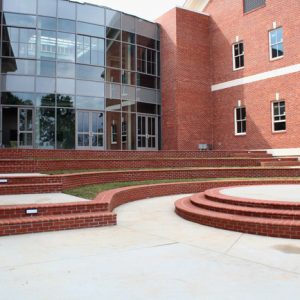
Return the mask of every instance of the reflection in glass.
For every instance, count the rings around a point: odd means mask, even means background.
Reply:
[[[120,42],[115,41],[107,40],[106,51],[106,65],[110,67],[121,68],[121,46]]]
[[[36,112],[35,134],[36,146],[39,148],[50,148],[54,149],[55,145],[55,109],[53,108],[38,108],[37,107]]]
[[[120,28],[121,26],[121,16],[120,12],[114,11],[115,10],[106,9],[106,26],[109,27]]]
[[[29,27],[35,28],[36,26],[36,16],[26,15],[15,14],[9,13],[4,13],[5,23],[6,25],[10,26]]]
[[[74,20],[76,17],[76,4],[68,1],[62,0],[58,0],[58,18],[62,18]]]
[[[85,65],[81,65],[77,64],[76,67],[76,78],[78,79],[96,81],[104,81],[105,74],[104,72],[104,68],[100,67],[90,66]]]
[[[75,76],[75,64],[73,63],[68,63],[58,62],[57,65],[57,77],[72,78],[76,77]]]
[[[106,30],[106,38],[110,39],[119,40],[120,40],[121,33],[120,30],[112,28],[107,27]]]
[[[51,77],[55,77],[55,62],[51,61],[47,61],[43,60],[41,61],[37,61],[37,75],[42,76]]]
[[[58,19],[58,31],[68,32],[73,33],[75,33],[76,29],[76,25],[75,21],[63,19]]]
[[[1,99],[1,103],[3,104],[14,105],[34,105],[35,101],[35,94],[27,93],[23,93],[5,92],[7,93],[2,93]]]
[[[50,0],[38,0],[38,13],[39,15],[43,15],[47,16],[56,17],[56,1]]]
[[[106,99],[106,110],[111,111],[121,111],[121,100],[117,99]]]
[[[124,31],[122,31],[122,41],[128,43],[135,44],[135,34],[133,33],[128,32]]]
[[[57,97],[57,107],[74,107],[74,96],[68,95],[62,95],[58,94]]]
[[[57,35],[57,60],[73,62],[75,62],[75,35],[70,33],[66,33],[58,32]]]
[[[132,72],[124,71],[123,69],[122,74],[122,83],[124,84],[131,85],[135,85],[136,83],[136,73]]]
[[[86,109],[99,110],[104,110],[104,98],[91,97],[81,96],[77,96],[76,99],[76,108]]]
[[[135,47],[134,45],[124,44],[123,42],[122,47],[122,68],[124,69],[131,70],[135,70]]]
[[[43,30],[38,30],[38,46],[37,48],[38,58],[44,60],[55,60],[56,56],[56,42],[57,44],[56,37],[56,32]]]
[[[122,115],[122,121],[121,126],[122,126],[121,130],[122,140],[122,150],[135,150],[136,148],[136,114],[124,113]]]
[[[35,75],[35,61],[33,60],[13,59],[11,58],[3,58],[1,64],[1,71],[2,73],[11,74],[30,75]]]
[[[121,82],[121,71],[117,69],[114,69],[106,68],[106,81],[110,82],[114,82],[119,83]]]
[[[57,30],[57,27],[56,18],[42,17],[38,17],[38,27],[39,29],[50,30]]]
[[[107,133],[106,137],[107,139],[107,143],[106,145],[108,150],[121,150],[122,145],[121,140],[121,113],[117,112],[109,111],[106,114],[106,127]]]
[[[139,73],[137,73],[137,86],[140,86],[150,88],[156,88],[156,77]]]
[[[102,26],[90,24],[82,22],[77,22],[77,33],[80,34],[97,37],[104,37],[104,27]]]
[[[36,106],[55,106],[55,94],[37,94],[36,99]]]
[[[78,4],[77,15],[77,20],[80,21],[96,24],[100,25],[104,25],[104,9],[100,7],[87,5],[85,4]]]
[[[57,142],[57,148],[60,149],[74,149],[75,147],[75,110],[71,109],[63,108],[59,108],[56,110],[57,114],[57,132],[56,136]]]

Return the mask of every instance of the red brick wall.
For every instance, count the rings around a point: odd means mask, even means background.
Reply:
[[[177,8],[175,8],[157,20],[161,25],[161,52],[162,104],[163,149],[194,150],[198,149],[198,144],[203,143],[211,144],[212,138],[212,133],[211,129],[212,117],[212,112],[210,86],[210,70],[209,59],[210,55],[209,30],[209,18],[208,16]]]
[[[285,0],[266,1],[266,6],[243,15],[243,0],[217,1],[211,0],[205,11],[211,15],[211,25],[210,29],[212,46],[211,55],[212,79],[213,83],[219,83],[291,65],[300,63],[300,33],[298,29],[300,25],[300,20],[298,16],[300,9],[300,2],[296,0]],[[226,89],[212,93],[214,106],[213,139],[214,149],[256,149],[300,147],[299,131],[300,127],[300,119],[297,111],[300,104],[300,90],[298,84],[300,77],[299,73],[292,74]],[[280,93],[280,99],[286,100],[287,128],[286,133],[272,133],[271,101],[274,101],[276,92]],[[283,27],[284,41],[284,57],[276,61],[269,61],[269,42],[268,33],[273,27],[273,22]],[[247,109],[247,136],[234,136],[234,109],[240,99]],[[232,46],[237,36],[244,41],[245,51],[245,69],[237,71],[232,70]]]

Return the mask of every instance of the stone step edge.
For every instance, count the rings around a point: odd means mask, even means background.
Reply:
[[[252,207],[280,209],[289,209],[300,210],[300,203],[285,201],[280,201],[264,200],[260,200],[248,198],[242,198],[225,195],[221,194],[220,191],[226,187],[221,187],[219,188],[215,188],[206,190],[204,193],[206,198],[213,201],[226,204],[242,206]],[[238,187],[243,187],[242,185]],[[234,188],[234,186],[231,187]],[[249,186],[244,186],[247,187]]]
[[[185,219],[199,224],[216,228],[244,233],[276,237],[298,239],[300,238],[300,221],[290,221],[274,219],[267,219],[251,217],[244,217],[221,213],[208,211],[200,208],[198,208],[191,204],[189,198],[183,198],[175,202],[175,211],[177,215]],[[188,202],[191,205],[187,205]]]
[[[262,208],[250,207],[234,205],[226,204],[206,199],[204,193],[194,194],[190,199],[191,203],[196,206],[200,208],[217,212],[232,214],[236,215],[249,216],[263,218],[288,219],[291,220],[300,220],[300,210],[278,209]]]

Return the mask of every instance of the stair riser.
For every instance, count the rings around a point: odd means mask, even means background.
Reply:
[[[263,218],[283,219],[284,220],[300,220],[300,215],[293,215],[295,216],[288,214],[275,214],[259,212],[252,212],[242,211],[238,209],[238,205],[236,209],[230,209],[217,207],[213,207],[208,205],[197,203],[193,201],[191,201],[195,206],[208,210],[218,212],[236,215]]]
[[[216,218],[212,218],[211,216],[200,215],[196,215],[185,211],[178,208],[176,208],[176,213],[181,217],[187,220],[200,224],[212,227],[228,230],[251,234],[261,235],[265,236],[285,238],[298,239],[300,238],[300,226],[291,226],[264,224],[263,225],[255,223],[247,222],[240,222],[233,220],[229,220],[231,221]]]
[[[107,216],[99,217],[74,219],[68,220],[44,221],[31,223],[31,222],[19,224],[13,224],[1,225],[0,230],[0,236],[12,235],[30,233],[44,232],[53,231],[66,230],[75,229],[90,228],[97,227],[112,226],[117,224],[116,217],[115,215],[111,216]]]
[[[25,207],[24,206],[20,207],[17,206],[13,208],[1,207],[0,205],[0,219],[16,218],[23,217],[34,217],[54,215],[64,215],[80,213],[91,213],[108,211],[108,204],[100,204],[78,205],[79,204],[71,205],[67,205],[65,204],[60,206],[58,205],[54,206],[46,205],[29,205]],[[27,215],[26,212],[27,209],[38,209],[38,213],[34,215]]]
[[[0,195],[4,195],[31,194],[46,193],[50,193],[61,192],[62,190],[62,185],[60,184],[55,184],[47,185],[47,184],[39,186],[33,184],[31,185],[27,185],[21,186],[23,185],[17,186],[17,187],[13,185],[1,186],[0,191]]]

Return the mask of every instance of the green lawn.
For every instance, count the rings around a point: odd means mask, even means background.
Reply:
[[[149,184],[169,183],[174,182],[182,182],[205,181],[212,181],[243,180],[247,181],[255,180],[259,180],[263,181],[268,180],[289,180],[287,179],[296,180],[300,180],[300,178],[298,177],[289,178],[285,177],[286,178],[280,177],[274,178],[208,178],[186,179],[162,180],[137,181],[135,182],[123,182],[111,183],[91,185],[79,187],[73,189],[65,190],[64,193],[68,194],[82,198],[91,200],[95,198],[100,192],[112,189],[128,186],[142,185]]]

